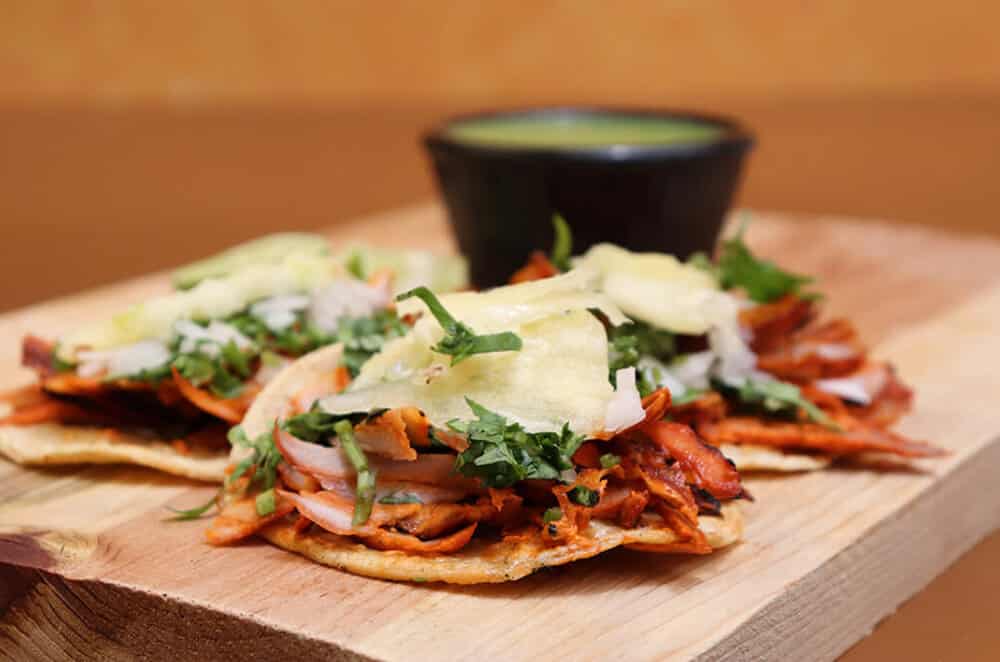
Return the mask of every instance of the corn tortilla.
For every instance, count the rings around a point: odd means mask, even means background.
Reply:
[[[0,453],[18,464],[31,465],[112,464],[116,463],[141,465],[179,476],[207,482],[222,482],[228,461],[227,456],[221,452],[215,453],[193,450],[188,454],[183,454],[169,444],[117,431],[112,434],[101,428],[44,423],[35,425],[0,427]]]
[[[779,449],[759,445],[747,444],[723,444],[720,449],[724,455],[732,461],[740,472],[775,472],[788,473],[814,471],[823,469],[831,465],[832,459],[827,456],[785,452]]]
[[[679,541],[675,532],[669,529],[655,527],[655,517],[646,517],[644,524],[632,529],[625,529],[608,522],[592,520],[586,533],[567,545],[549,546],[539,540],[491,542],[475,539],[459,552],[430,556],[372,549],[349,538],[328,533],[315,527],[307,533],[297,533],[292,525],[282,522],[262,530],[259,534],[275,546],[298,554],[317,563],[360,575],[381,579],[399,581],[442,582],[454,584],[498,583],[520,579],[544,567],[556,566],[591,557],[619,546],[642,545],[668,545]],[[738,503],[724,505],[721,517],[702,516],[698,522],[712,547],[718,549],[735,543],[742,537],[743,519]]]

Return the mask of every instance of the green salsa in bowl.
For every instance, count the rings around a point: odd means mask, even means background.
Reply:
[[[594,108],[553,108],[475,114],[448,119],[423,136],[461,250],[469,257],[472,282],[481,288],[501,284],[537,249],[545,249],[553,243],[551,216],[559,212],[572,227],[576,252],[606,240],[634,250],[670,252],[683,258],[697,251],[711,251],[737,188],[745,157],[754,142],[749,132],[733,119],[687,112]]]
[[[720,127],[689,119],[652,116],[587,115],[574,114],[550,116],[530,114],[516,117],[489,117],[455,122],[447,127],[447,136],[457,141],[469,144],[500,147],[581,149],[611,146],[656,146],[700,144],[718,139],[724,133]]]

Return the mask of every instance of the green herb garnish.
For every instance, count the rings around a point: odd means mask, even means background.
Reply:
[[[600,496],[598,492],[587,487],[583,486],[577,486],[568,491],[568,498],[578,504],[587,507],[593,507],[598,503]]]
[[[353,276],[359,280],[363,280],[367,279],[367,272],[365,266],[365,256],[361,250],[355,249],[347,257],[344,264],[347,271]]]
[[[352,523],[355,527],[364,523],[370,518],[376,490],[376,473],[369,465],[366,456],[354,437],[352,423],[347,420],[341,420],[334,424],[334,430],[344,451],[356,472],[355,504]]]
[[[542,518],[544,524],[548,524],[552,522],[558,521],[562,519],[563,515],[561,508],[557,507],[551,507],[544,511]]]
[[[810,420],[835,430],[840,430],[839,426],[824,412],[812,402],[802,396],[800,389],[793,384],[779,381],[758,381],[747,379],[739,386],[728,385],[744,404],[759,405],[767,412],[779,414],[789,413],[793,414],[800,409],[805,412]]]
[[[378,500],[379,504],[389,505],[404,504],[423,504],[422,500],[414,494],[406,492],[394,492],[387,495]]]
[[[664,330],[657,329],[643,322],[634,321],[608,329],[609,343],[609,378],[612,384],[617,386],[615,376],[618,369],[630,367],[638,367],[641,358],[648,357],[662,363],[669,360],[676,354],[676,348],[674,334]],[[637,370],[637,387],[641,395],[645,396],[658,388],[658,381],[647,371]]]
[[[232,474],[226,480],[226,486],[232,485],[252,468],[253,473],[248,487],[259,486],[261,490],[256,502],[258,516],[265,516],[274,512],[274,494],[273,490],[277,477],[277,467],[284,459],[274,443],[272,432],[266,432],[253,439],[249,439],[241,426],[234,426],[228,433],[229,440],[232,445],[251,449],[252,453],[238,463]],[[272,492],[270,497],[263,496],[268,492]]]
[[[562,216],[558,213],[553,216],[552,221],[555,235],[553,246],[550,257],[552,264],[558,269],[563,272],[569,271],[571,268],[570,260],[572,255],[572,235],[570,227]]]
[[[379,311],[370,317],[346,318],[339,320],[336,333],[332,340],[343,344],[341,363],[347,367],[352,377],[356,377],[364,364],[375,354],[379,352],[389,340],[405,335],[408,328],[393,311]]]
[[[518,423],[509,422],[502,416],[491,411],[466,397],[469,407],[477,417],[475,421],[463,422],[457,420],[449,421],[448,427],[468,437],[469,447],[457,457],[455,469],[464,475],[479,478],[486,487],[506,488],[524,479],[559,479],[563,471],[573,468],[572,456],[584,440],[584,436],[573,433],[566,424],[560,432],[527,433]]]
[[[204,504],[190,509],[182,510],[167,507],[167,509],[176,514],[165,521],[189,521],[199,519],[212,509],[218,507],[219,500],[222,495],[222,490],[220,489]]]
[[[443,306],[438,299],[428,288],[421,286],[399,295],[396,300],[401,301],[415,296],[422,300],[445,331],[445,336],[431,348],[433,351],[452,356],[451,365],[455,365],[475,354],[520,350],[522,346],[522,339],[512,332],[505,332],[478,336],[471,328],[455,319]]]
[[[715,271],[722,289],[742,288],[753,302],[766,303],[780,298],[788,294],[798,294],[802,287],[812,282],[813,278],[784,271],[772,262],[758,258],[750,250],[743,239],[747,224],[745,219],[735,236],[722,242]]]
[[[605,469],[609,469],[620,464],[621,458],[613,453],[607,453],[600,456],[599,460],[601,467]]]
[[[256,511],[259,516],[265,517],[274,513],[276,508],[276,494],[274,488],[270,488],[257,495],[255,502]]]
[[[710,391],[692,388],[687,388],[684,392],[675,398],[672,398],[671,403],[672,406],[680,406],[694,402]]]

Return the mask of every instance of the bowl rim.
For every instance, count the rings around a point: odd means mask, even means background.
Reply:
[[[585,162],[626,162],[671,161],[730,152],[745,152],[755,145],[756,137],[741,121],[730,116],[684,109],[596,105],[562,105],[558,106],[532,106],[478,111],[447,116],[422,133],[422,142],[431,151],[461,152],[482,158],[506,160],[540,159]],[[448,130],[454,123],[482,119],[527,116],[564,116],[568,115],[621,115],[681,119],[717,126],[723,130],[719,136],[710,140],[687,143],[661,144],[602,145],[583,147],[535,146],[490,144],[459,140],[449,136]]]

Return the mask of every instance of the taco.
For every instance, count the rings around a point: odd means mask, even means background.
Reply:
[[[640,398],[632,366],[609,373],[607,329],[627,321],[615,303],[592,289],[596,273],[580,270],[543,281],[437,297],[423,287],[402,295],[397,312],[417,319],[409,333],[386,343],[342,393],[329,386],[341,359],[339,346],[323,348],[296,361],[266,386],[231,437],[234,447],[222,509],[206,532],[210,543],[224,545],[255,535],[319,563],[383,579],[467,583],[513,581],[538,569],[591,557],[618,546],[651,552],[706,554],[740,540],[743,523],[736,500],[746,496],[738,473],[718,450],[702,442],[688,425],[661,420],[670,403],[669,391],[660,389]]]
[[[571,264],[599,273],[598,289],[622,309],[631,321],[613,330],[609,346],[614,367],[635,366],[640,394],[668,388],[673,398],[668,417],[691,425],[703,439],[718,447],[744,471],[801,471],[821,469],[838,459],[865,459],[880,455],[913,458],[940,456],[946,452],[928,443],[911,440],[889,429],[911,407],[913,392],[901,382],[891,364],[870,358],[853,325],[846,319],[818,321],[819,296],[804,291],[813,279],[785,271],[753,254],[744,241],[745,224],[734,237],[722,242],[716,262],[697,254],[685,263],[668,254],[636,253],[608,244],[595,245],[581,256],[570,261],[565,224],[560,219],[560,245],[551,258],[538,251],[512,278],[513,283],[551,277]]]
[[[343,345],[339,368],[330,378],[345,384],[387,339],[403,334],[406,327],[391,305],[393,281],[422,282],[445,288],[463,285],[464,265],[456,258],[435,259],[432,255],[373,252],[358,246],[333,256],[325,239],[317,235],[285,234],[266,237],[181,269],[173,275],[174,291],[72,332],[53,342],[28,335],[22,345],[22,363],[36,372],[38,382],[0,395],[0,453],[21,464],[133,463],[204,481],[222,481],[229,448],[225,433],[241,419],[264,384],[292,360],[316,348],[335,343]]]

